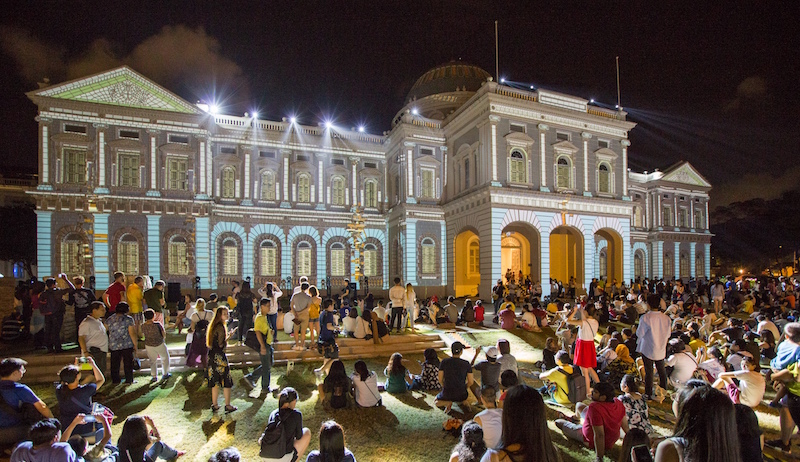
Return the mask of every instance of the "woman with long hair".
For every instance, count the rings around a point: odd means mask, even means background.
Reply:
[[[198,298],[195,304],[196,311],[190,316],[191,324],[188,331],[192,334],[192,341],[188,346],[186,365],[192,367],[196,367],[201,366],[205,369],[208,363],[208,357],[207,334],[209,326],[215,315],[213,311],[206,309],[206,301],[202,298]]]
[[[679,413],[673,436],[661,442],[656,449],[655,462],[742,462],[737,434],[735,406],[726,394],[707,385],[698,387],[688,393],[679,408]]]
[[[442,388],[441,384],[438,377],[440,361],[437,354],[436,350],[432,348],[428,348],[423,352],[424,362],[420,363],[421,369],[420,375],[413,376],[412,389],[419,390],[438,390]]]
[[[339,424],[332,420],[322,423],[319,434],[320,449],[310,452],[305,462],[357,462],[354,456],[345,446],[345,440],[343,428]]]
[[[166,460],[171,460],[184,455],[186,451],[179,451],[162,442],[158,431],[152,419],[146,416],[131,415],[126,419],[117,443],[119,450],[118,462],[152,462],[159,458]]]
[[[234,331],[227,331],[227,323],[229,316],[228,308],[222,305],[217,310],[207,332],[206,344],[209,349],[207,376],[208,386],[212,388],[212,411],[215,412],[219,410],[218,402],[219,388],[223,387],[225,406],[225,413],[236,411],[237,407],[231,405],[231,390],[233,382],[229,365],[225,352],[228,340]]]
[[[351,376],[351,379],[355,401],[360,407],[372,407],[381,405],[382,402],[378,386],[376,373],[369,371],[365,362],[359,359],[354,365],[354,372]]]
[[[238,313],[238,341],[241,345],[243,341],[247,331],[253,327],[254,309],[254,304],[256,300],[256,296],[251,290],[250,281],[243,281],[241,285],[241,289],[235,297],[236,299],[236,310]]]
[[[384,371],[387,381],[385,385],[385,390],[390,393],[405,393],[409,388],[411,381],[411,377],[409,371],[403,364],[403,358],[401,354],[395,351],[391,356],[387,366]]]
[[[352,384],[346,372],[343,362],[337,359],[332,362],[329,371],[322,384],[319,385],[319,395],[322,402],[329,401],[331,406],[337,409],[347,407],[348,403],[347,395],[349,394],[352,388]]]
[[[416,294],[411,283],[407,283],[406,285],[404,301],[404,307],[406,315],[408,318],[408,324],[404,323],[405,330],[409,328],[405,326],[410,326],[411,329],[415,334],[416,330],[414,325],[414,321],[417,315],[416,310],[417,302],[416,298]]]
[[[546,418],[544,401],[536,389],[524,384],[512,387],[507,391],[503,408],[501,444],[495,449],[489,449],[480,461],[484,462],[559,462],[561,458],[551,440]]]
[[[263,288],[258,291],[260,296],[263,298],[268,298],[270,301],[270,308],[267,316],[267,320],[271,330],[273,331],[273,343],[277,342],[277,318],[280,307],[277,300],[284,294],[281,290],[271,282],[266,282]]]
[[[301,460],[310,442],[311,436],[310,431],[307,427],[303,427],[303,421],[302,414],[295,409],[297,403],[298,395],[294,388],[288,387],[281,390],[278,399],[278,407],[270,414],[265,431],[257,442],[261,447],[261,456],[263,461],[278,462],[284,460]],[[273,436],[268,434],[272,424],[279,420],[284,429],[280,431],[281,439],[266,447],[270,440],[264,440],[265,436]],[[270,453],[265,455],[265,448]]]
[[[644,447],[647,452],[650,452],[650,439],[647,433],[643,430],[639,428],[633,428],[628,432],[626,433],[621,446],[621,452],[616,462],[635,462],[633,456],[634,448],[641,446]]]
[[[484,435],[481,426],[471,420],[464,423],[461,430],[461,438],[458,444],[454,448],[450,458],[450,462],[479,462],[487,449],[484,439]]]

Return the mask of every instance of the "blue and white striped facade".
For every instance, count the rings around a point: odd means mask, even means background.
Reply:
[[[503,275],[501,239],[517,231],[530,242],[530,272],[549,291],[548,279],[566,257],[551,245],[565,229],[582,244],[572,268],[584,288],[607,267],[601,263],[616,258],[615,275],[624,279],[684,275],[685,258],[691,258],[691,276],[708,276],[710,263],[707,201],[710,185],[687,163],[661,173],[628,173],[628,132],[636,125],[625,120],[625,113],[596,107],[579,98],[545,91],[524,91],[493,83],[485,72],[471,65],[447,64],[424,74],[414,87],[388,133],[378,136],[338,128],[211,114],[206,107],[192,105],[126,67],[28,93],[39,109],[40,183],[33,195],[37,199],[39,268],[41,275],[63,271],[68,242],[81,242],[80,267],[103,289],[120,265],[124,246],[136,242],[137,272],[188,286],[199,276],[202,289],[224,290],[232,280],[252,279],[256,285],[268,280],[287,286],[304,274],[319,286],[328,279],[335,290],[354,273],[347,230],[355,207],[363,211],[366,241],[378,268],[369,283],[371,290],[387,290],[395,276],[418,287],[418,295],[453,293],[467,265],[455,251],[455,238],[467,230],[479,238],[480,296],[488,297],[492,284]],[[176,238],[189,249],[184,268],[173,273],[170,249]],[[264,274],[261,250],[266,241],[278,252],[272,274]],[[333,275],[332,253],[344,246],[347,256],[344,274]],[[311,251],[308,275],[299,272],[299,247]],[[674,222],[665,225],[662,200],[677,215]],[[224,260],[223,246],[235,246],[236,264]],[[85,159],[85,169],[74,170],[75,151]]]

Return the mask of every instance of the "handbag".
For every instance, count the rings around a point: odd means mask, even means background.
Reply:
[[[135,371],[141,370],[142,366],[141,364],[141,360],[137,357],[133,357],[132,365],[132,369]]]
[[[246,332],[244,344],[251,349],[259,353],[261,349],[261,345],[257,338],[256,331],[252,328]]]

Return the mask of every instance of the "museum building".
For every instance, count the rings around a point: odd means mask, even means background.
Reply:
[[[94,276],[99,290],[109,284],[113,271],[147,275],[189,287],[199,278],[201,288],[225,291],[233,280],[272,281],[285,288],[306,274],[314,285],[338,290],[348,278],[377,291],[387,290],[396,275],[415,286],[418,295],[449,294],[489,297],[492,285],[510,269],[541,281],[546,296],[550,277],[566,282],[572,276],[585,288],[594,276],[628,281],[640,277],[699,279],[710,275],[709,183],[686,161],[659,171],[638,173],[628,170],[629,133],[635,126],[622,110],[605,109],[580,98],[542,89],[522,90],[498,83],[482,68],[452,61],[428,71],[417,80],[387,131],[381,136],[324,124],[308,126],[291,119],[275,121],[219,114],[206,104],[191,104],[126,66],[64,83],[45,85],[27,95],[38,106],[39,184],[31,193],[37,201],[38,273]],[[357,211],[363,219],[363,245],[356,251],[347,231]],[[356,278],[356,261],[360,262],[363,277]]]

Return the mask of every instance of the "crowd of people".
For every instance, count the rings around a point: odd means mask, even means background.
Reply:
[[[463,413],[475,416],[462,426],[462,438],[452,453],[451,461],[561,460],[546,426],[545,407],[569,408],[574,414],[561,413],[555,423],[564,436],[593,451],[599,461],[622,439],[622,460],[636,460],[634,454],[644,450],[658,461],[762,461],[763,438],[754,408],[762,405],[768,384],[778,392],[769,405],[780,409],[781,436],[764,443],[778,450],[790,451],[793,430],[800,417],[800,320],[795,297],[800,285],[794,278],[694,281],[637,280],[628,285],[594,279],[584,295],[573,279],[564,287],[552,280],[553,296],[543,299],[529,280],[521,291],[513,273],[493,288],[494,322],[506,331],[553,332],[546,340],[538,370],[525,376],[543,383],[539,389],[524,384],[507,339],[482,348],[454,341],[443,359],[434,348],[425,351],[419,374],[411,373],[408,360],[399,353],[392,354],[381,377],[358,360],[349,374],[339,356],[337,340],[341,335],[367,340],[403,330],[415,331],[418,322],[440,327],[486,325],[482,301],[467,299],[458,307],[454,298],[419,300],[412,285],[395,278],[386,307],[371,295],[356,297],[347,286],[338,297],[326,298],[303,276],[288,298],[288,311],[280,309],[281,290],[269,282],[254,292],[248,281],[234,284],[229,297],[184,298],[173,324],[164,299],[164,281],[156,281],[150,289],[140,275],[125,287],[125,275],[116,272],[113,282],[98,301],[80,278],[47,278],[38,294],[31,288],[29,301],[44,318],[42,346],[55,353],[61,350],[60,330],[66,303],[74,304],[81,356],[61,370],[55,394],[60,415],[54,420],[49,407],[21,382],[26,362],[12,357],[0,362],[0,441],[11,444],[28,439],[17,447],[11,460],[50,460],[40,454],[73,453],[87,460],[152,460],[182,455],[161,440],[150,417],[129,416],[115,445],[111,441],[110,421],[114,413],[92,399],[106,380],[103,374],[110,359],[111,384],[134,383],[134,361],[142,343],[150,361],[152,382],[171,378],[166,340],[168,329],[187,330],[187,365],[203,369],[211,395],[211,411],[237,412],[231,401],[233,380],[226,350],[230,341],[256,349],[261,364],[243,378],[249,389],[261,388],[261,396],[278,391],[270,386],[279,315],[283,317],[284,330],[292,336],[293,350],[317,349],[324,359],[317,372],[319,400],[330,409],[383,406],[382,393],[401,394],[414,390],[435,394],[434,404],[449,414],[455,404]],[[259,442],[265,460],[295,460],[305,455],[312,435],[296,409],[297,391],[284,387]],[[308,454],[307,460],[355,461],[355,455],[344,446],[344,429],[330,420],[319,430],[320,450]],[[650,421],[650,402],[671,399],[677,422],[673,436],[659,434]],[[237,460],[236,448],[226,448],[210,460]],[[719,436],[710,441],[697,437],[699,431]],[[225,409],[218,401],[221,388]]]

